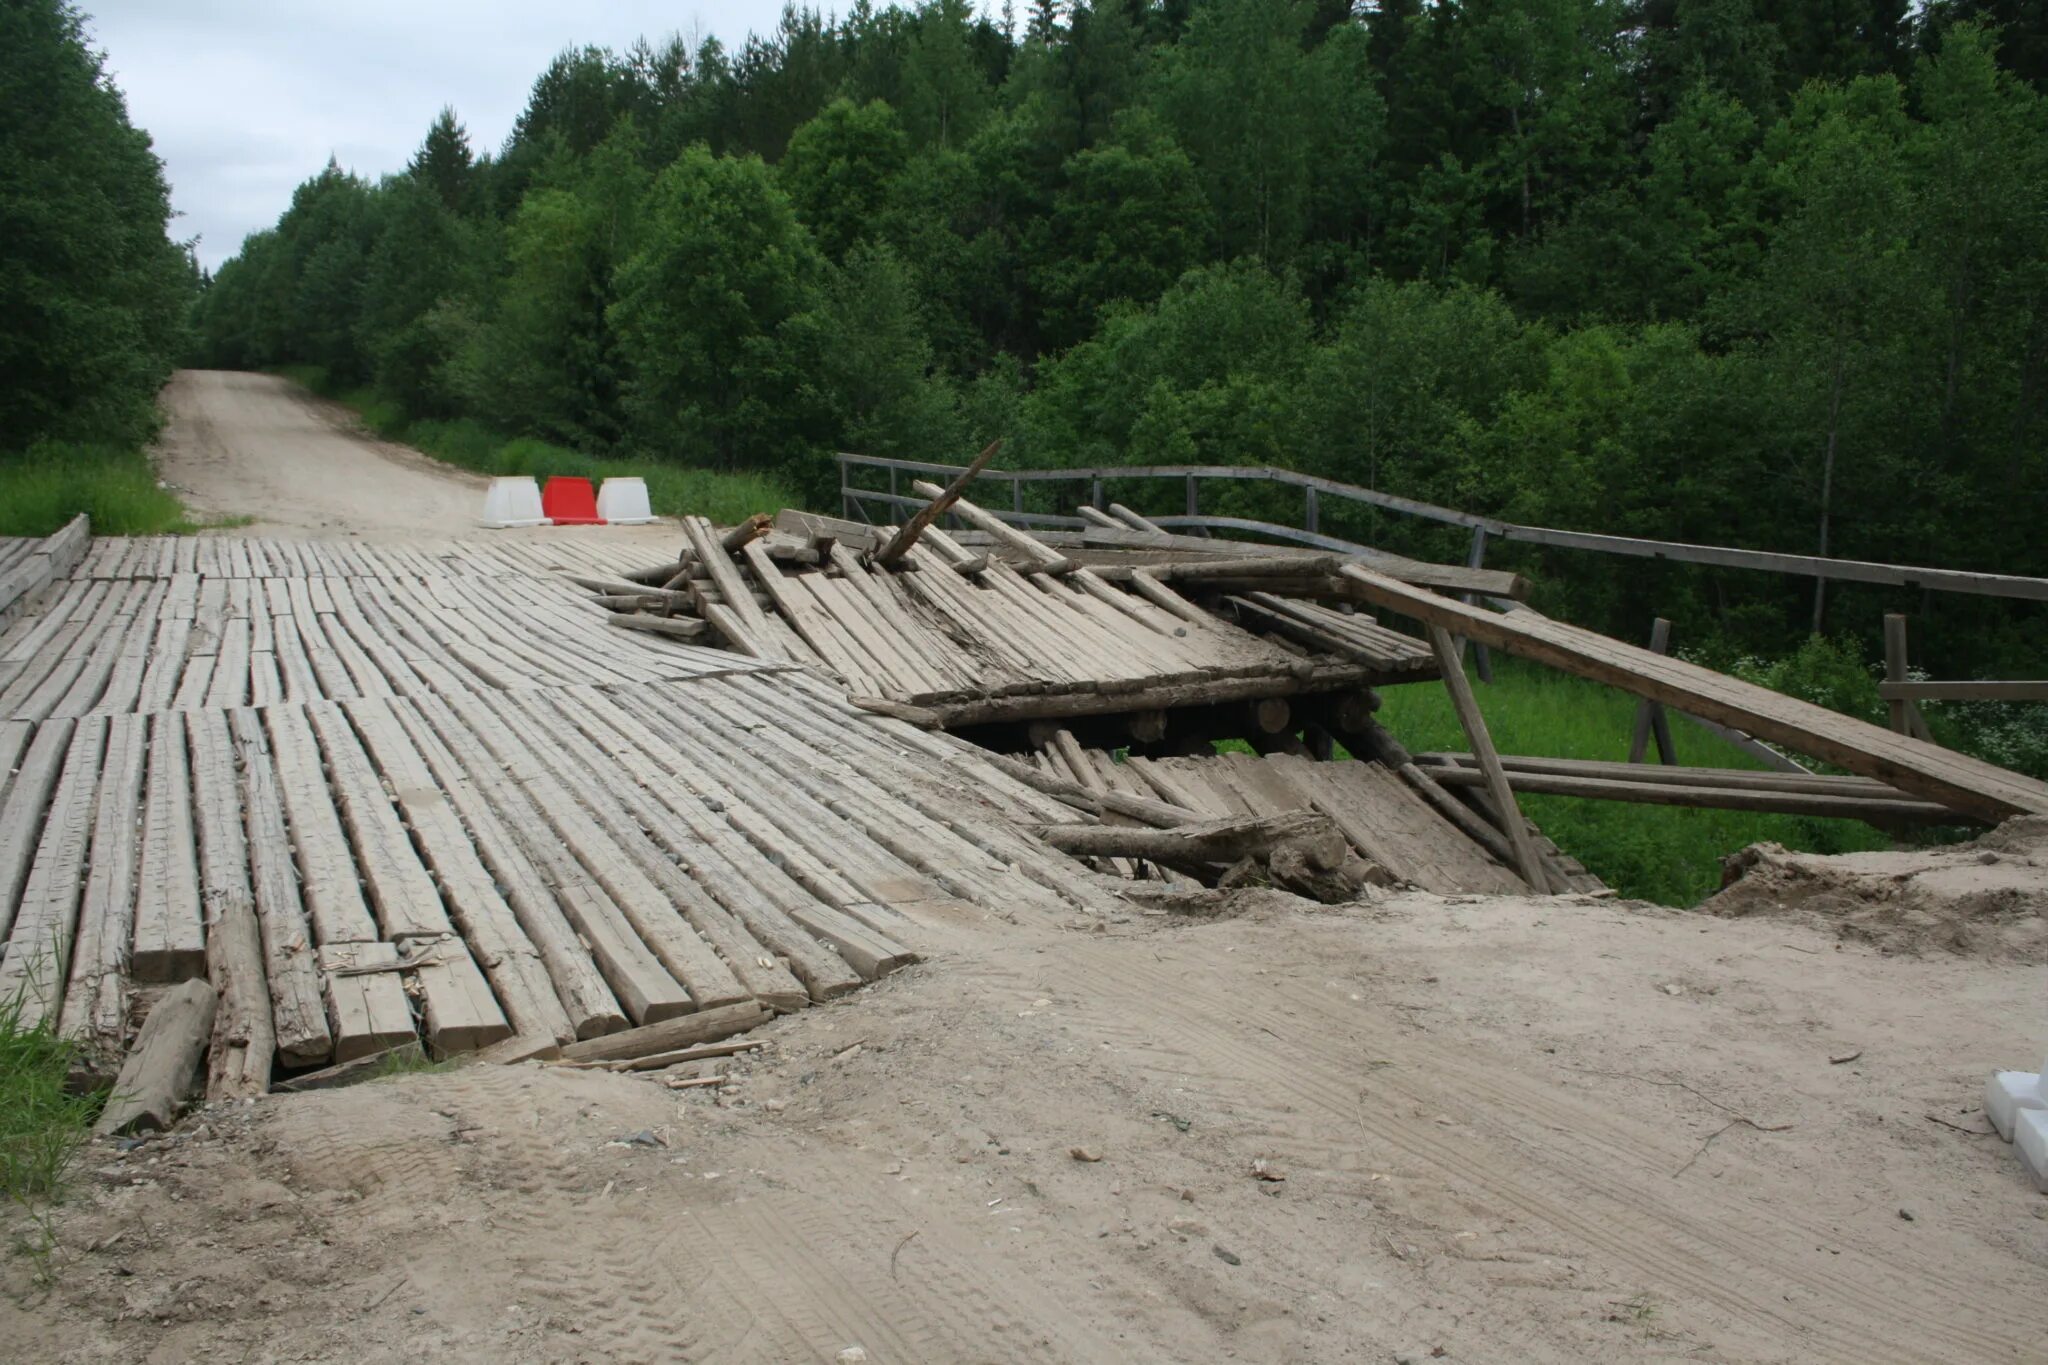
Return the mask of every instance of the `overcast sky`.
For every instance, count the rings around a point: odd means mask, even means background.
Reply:
[[[569,0],[221,0],[81,0],[91,36],[128,101],[131,121],[151,133],[172,185],[174,238],[199,237],[198,258],[210,269],[235,252],[246,235],[274,223],[296,185],[319,170],[331,153],[346,167],[371,178],[403,167],[442,105],[453,104],[478,150],[496,150],[508,134],[536,76],[562,48],[590,44],[622,49],[643,34],[657,41],[673,31],[710,33],[736,48],[748,32],[774,26],[782,0],[700,0],[687,4],[618,0],[586,5]]]

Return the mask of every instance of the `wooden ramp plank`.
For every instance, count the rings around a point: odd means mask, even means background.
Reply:
[[[91,866],[59,1029],[60,1035],[79,1043],[93,1069],[110,1073],[119,1067],[124,1045],[128,998],[127,967],[137,892],[142,791],[149,721],[142,716],[122,715],[110,720],[91,850]]]
[[[347,942],[321,945],[318,956],[333,1024],[335,1063],[341,1063],[416,1041],[410,1006],[398,968],[401,960],[398,945],[381,942]]]
[[[132,976],[140,982],[177,982],[204,974],[205,948],[184,715],[173,710],[152,716],[140,876],[131,964]]]
[[[381,698],[350,702],[346,709],[366,747],[390,785],[392,794],[470,949],[483,966],[517,1034],[550,1036],[559,1042],[573,1041],[578,1033],[557,998],[540,957],[502,896],[451,804]],[[438,1038],[434,1030],[447,1024],[436,1020],[429,991],[430,1045],[455,1047],[454,1039]],[[470,1040],[468,1048],[484,1045]]]
[[[61,777],[75,722],[63,719],[40,724],[9,786],[4,806],[0,806],[0,935],[9,931],[40,840],[46,810]]]
[[[86,870],[99,776],[106,736],[106,718],[89,716],[76,724],[67,750],[63,775],[58,783],[0,963],[0,999],[17,1011],[16,1027],[26,1029],[58,1021]]]
[[[326,760],[327,778],[349,833],[356,866],[384,938],[397,943],[412,937],[441,937],[454,931],[432,877],[421,863],[384,787],[337,702],[309,703],[305,709]]]
[[[266,1093],[276,1053],[275,1029],[264,965],[264,951],[251,882],[241,798],[227,717],[219,710],[196,712],[187,720],[200,859],[200,880],[205,923],[207,977],[219,996],[209,1050],[207,1095],[211,1098],[241,1098]]]
[[[284,705],[264,711],[279,790],[288,819],[303,900],[319,944],[375,941],[381,936],[359,886],[356,868],[320,762],[319,750],[302,708]]]
[[[333,1040],[327,1019],[324,998],[269,747],[258,712],[238,709],[228,716],[242,778],[242,797],[252,885],[264,952],[276,1049],[284,1063],[295,1066],[320,1065],[333,1059]]]

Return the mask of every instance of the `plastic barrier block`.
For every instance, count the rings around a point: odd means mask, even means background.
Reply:
[[[541,494],[536,480],[530,476],[493,477],[486,493],[481,525],[492,529],[543,525],[548,520],[543,512]]]
[[[548,520],[555,525],[597,525],[605,522],[598,512],[593,485],[587,477],[552,476],[548,479],[542,491],[542,508]]]
[[[2048,1192],[2048,1110],[2028,1109],[2018,1111],[2015,1121],[2014,1144],[2022,1163],[2037,1189]]]
[[[654,521],[647,489],[643,477],[607,477],[599,487],[596,506],[598,514],[609,524],[646,524]]]
[[[2039,1073],[1995,1072],[1987,1083],[1985,1098],[1985,1111],[1996,1131],[2007,1142],[2013,1141],[2017,1116],[2021,1110],[2048,1108],[2048,1102],[2041,1094]]]

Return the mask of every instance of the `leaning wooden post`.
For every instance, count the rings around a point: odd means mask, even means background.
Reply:
[[[1636,711],[1628,756],[1630,763],[1644,762],[1649,740],[1654,733],[1661,762],[1666,765],[1676,765],[1678,761],[1665,710],[1661,704],[1645,698],[1639,701]],[[1671,622],[1665,618],[1654,618],[1648,649],[1653,653],[1663,655],[1668,649]]]
[[[1446,686],[1471,749],[1481,769],[1494,812],[1513,851],[1518,871],[1530,888],[1541,895],[1549,888],[1544,870],[1463,669],[1450,634],[1438,625],[1427,626],[1429,638]]]
[[[990,462],[1003,444],[1001,437],[987,446],[937,497],[907,520],[890,540],[874,557],[874,562],[884,567],[892,566],[912,548],[923,531],[958,500],[965,490]]]

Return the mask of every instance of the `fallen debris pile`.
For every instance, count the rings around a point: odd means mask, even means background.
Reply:
[[[1902,851],[1823,855],[1796,853],[1775,844],[1752,845],[1724,860],[1724,889],[1701,904],[1703,910],[1723,916],[1794,915],[1828,923],[1842,936],[1896,952],[1945,951],[1994,961],[2036,964],[2048,962],[2048,818],[2020,816],[1968,843]]]

